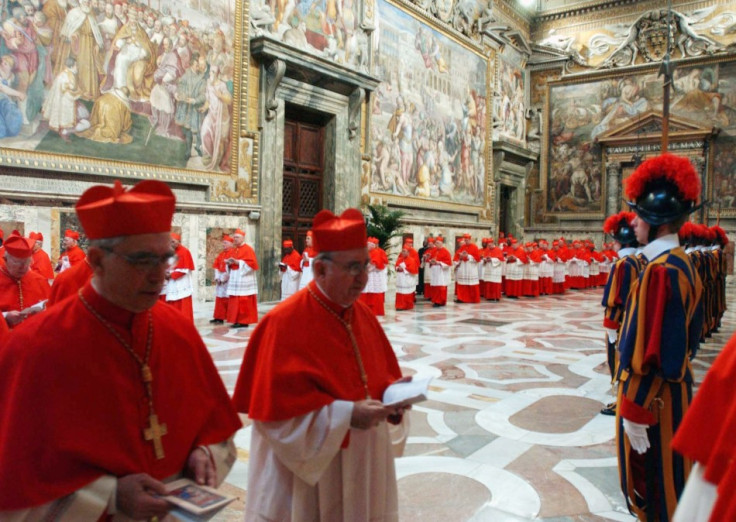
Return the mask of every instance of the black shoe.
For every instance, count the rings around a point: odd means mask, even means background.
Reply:
[[[433,307],[441,307],[442,305],[438,303],[433,303]]]
[[[601,414],[609,416],[615,416],[616,414],[616,403],[614,402],[609,404],[600,411]]]
[[[250,325],[246,324],[240,323],[234,323],[233,325],[232,323],[232,328],[246,328]]]
[[[209,322],[212,324],[223,324],[224,322],[224,320],[220,319],[211,319]]]

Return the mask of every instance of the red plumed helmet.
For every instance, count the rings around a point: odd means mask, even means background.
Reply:
[[[636,216],[635,212],[622,211],[607,218],[604,223],[603,232],[611,236],[622,245],[629,245],[636,242],[636,237],[632,225],[633,220]]]
[[[699,175],[688,158],[668,154],[664,154],[647,160],[640,165],[630,177],[625,180],[625,193],[628,199],[628,204],[645,222],[655,226],[675,221],[684,215],[691,213],[699,208],[696,204],[701,191],[701,183]]]
[[[690,239],[693,234],[694,226],[693,222],[687,221],[681,227],[678,232],[678,236],[682,242],[690,242]]]
[[[724,229],[717,225],[714,225],[711,229],[716,235],[716,240],[723,246],[727,245],[729,241],[726,233]]]

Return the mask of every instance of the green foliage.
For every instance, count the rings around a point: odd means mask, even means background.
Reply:
[[[376,237],[379,241],[379,245],[383,250],[388,250],[389,243],[392,238],[401,236],[403,231],[403,226],[400,222],[401,218],[407,214],[403,211],[399,210],[391,210],[385,205],[366,205],[370,213],[370,217],[367,223],[367,233],[369,237]]]

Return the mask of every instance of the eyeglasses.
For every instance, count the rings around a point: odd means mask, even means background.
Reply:
[[[175,263],[176,257],[173,252],[168,253],[161,256],[157,256],[146,252],[135,253],[131,255],[125,255],[108,248],[104,248],[104,250],[123,259],[124,261],[137,270],[142,271],[149,271],[160,266],[170,267]]]
[[[355,261],[348,263],[341,263],[327,257],[322,260],[328,261],[339,266],[343,270],[347,272],[352,276],[357,276],[367,271],[370,261],[361,262]]]

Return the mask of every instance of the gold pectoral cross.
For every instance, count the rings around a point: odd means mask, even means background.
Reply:
[[[144,439],[148,441],[153,441],[155,455],[158,460],[165,458],[162,442],[162,436],[167,434],[167,428],[166,424],[159,424],[158,417],[155,413],[149,416],[149,427],[143,430]]]

